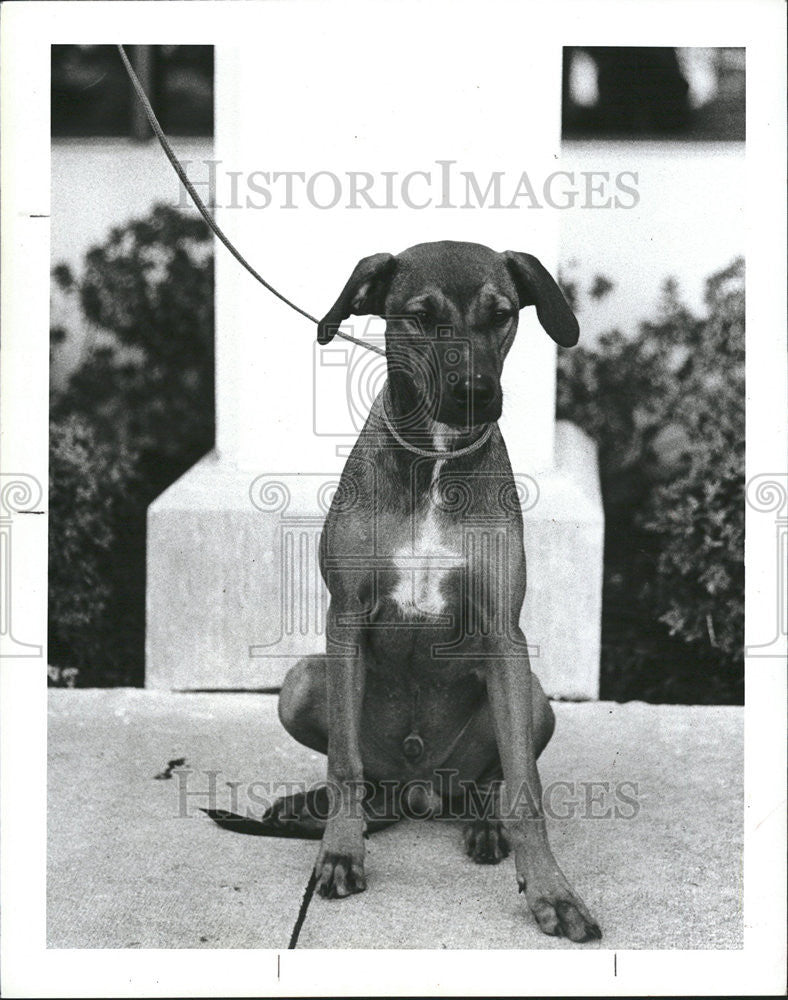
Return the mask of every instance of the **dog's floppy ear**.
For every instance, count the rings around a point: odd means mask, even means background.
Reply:
[[[382,315],[391,277],[393,273],[396,260],[393,255],[386,253],[379,253],[362,259],[357,265],[334,305],[318,324],[318,343],[327,344],[335,335],[342,322],[351,315]]]
[[[539,322],[552,339],[563,347],[572,347],[577,343],[579,336],[579,325],[559,286],[537,258],[527,253],[506,251],[503,255],[508,270],[514,281],[518,293],[520,308],[535,304]]]

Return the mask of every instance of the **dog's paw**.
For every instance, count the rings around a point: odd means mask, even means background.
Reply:
[[[319,895],[327,899],[343,898],[353,894],[363,892],[366,888],[366,881],[363,862],[358,860],[347,854],[336,854],[329,852],[321,852],[315,867],[316,883],[316,889]]]
[[[364,869],[365,848],[363,838],[363,818],[334,817],[328,821],[320,847],[315,867],[316,889],[319,895],[325,898],[342,898],[366,890],[366,881]]]
[[[510,846],[501,822],[496,820],[474,820],[466,823],[464,830],[464,838],[466,854],[479,864],[497,864],[510,854]]]
[[[525,891],[532,912],[541,930],[546,934],[553,936],[562,936],[579,943],[601,939],[602,935],[600,927],[592,917],[582,900],[567,887],[543,892],[536,890],[532,893],[521,884],[520,891]]]

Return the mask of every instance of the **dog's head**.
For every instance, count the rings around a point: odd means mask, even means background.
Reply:
[[[361,259],[333,307],[318,325],[318,339],[321,344],[329,343],[344,320],[353,315],[376,315],[386,318],[388,378],[409,413],[424,415],[453,427],[470,427],[499,419],[502,410],[501,371],[517,330],[519,309],[534,305],[542,327],[561,346],[570,347],[577,343],[579,332],[577,321],[554,279],[532,254],[510,251],[499,253],[478,244],[446,241],[416,245],[396,256],[383,253]]]

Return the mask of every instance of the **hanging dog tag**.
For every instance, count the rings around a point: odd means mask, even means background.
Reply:
[[[422,738],[416,733],[412,731],[404,740],[402,745],[404,757],[413,762],[417,761],[422,757],[424,750],[424,744]]]

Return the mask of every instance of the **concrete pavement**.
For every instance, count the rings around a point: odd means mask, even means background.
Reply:
[[[576,945],[540,934],[516,888],[511,857],[497,867],[477,866],[463,855],[460,827],[455,823],[407,821],[368,838],[368,891],[345,901],[302,900],[317,847],[316,842],[246,836],[220,829],[199,808],[209,806],[256,814],[288,783],[317,783],[324,775],[324,758],[294,743],[277,722],[275,696],[252,694],[179,694],[131,689],[72,691],[50,691],[48,945],[57,948],[288,948],[298,920],[297,948],[664,948],[705,949],[741,947],[743,713],[739,708],[565,703],[555,705],[559,725],[540,767],[550,806],[549,830],[557,859],[604,929],[602,944]]]

